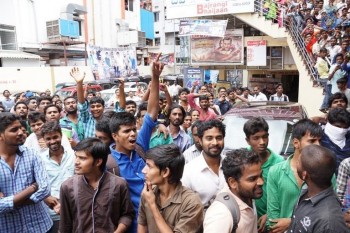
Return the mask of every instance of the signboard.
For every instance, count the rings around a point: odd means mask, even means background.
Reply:
[[[247,41],[247,66],[266,66],[266,56],[267,47],[266,49],[267,43],[267,41],[265,40],[257,40],[253,41]]]
[[[198,65],[224,65],[243,64],[243,60],[244,58],[243,54],[244,50],[243,41],[243,29],[237,29],[233,30],[227,30],[224,38],[211,37],[199,36],[191,36],[191,63]]]
[[[175,65],[174,64],[175,59],[174,57],[174,53],[164,54],[162,53],[159,59],[159,61],[166,65],[171,66]],[[150,62],[155,61],[157,56],[158,56],[158,53],[154,53],[150,52],[147,54],[149,54]]]
[[[199,35],[215,37],[224,37],[227,25],[228,20],[181,20],[179,26],[179,36],[184,36]]]
[[[246,13],[250,13],[254,12],[254,0],[209,0],[211,1],[203,0],[166,0],[165,2],[167,10],[167,19],[183,18],[190,17],[210,16],[217,15],[229,14]]]
[[[115,78],[129,76],[138,74],[137,66],[136,47],[108,48],[103,48],[89,45],[87,49],[88,55],[88,62],[92,69],[92,71],[96,80],[103,79]]]
[[[201,68],[185,68],[184,71],[184,87],[191,89],[194,83],[201,85],[202,85],[203,81],[203,69]]]

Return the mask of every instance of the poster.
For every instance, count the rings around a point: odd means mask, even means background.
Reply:
[[[159,61],[166,65],[170,66],[174,66],[174,53],[164,54],[162,53],[159,59]],[[158,54],[159,53],[154,53],[150,52],[148,53],[149,55],[150,63],[153,62],[156,58]]]
[[[184,87],[191,89],[194,83],[198,84],[199,86],[203,84],[203,69],[201,68],[185,68],[184,71]]]
[[[191,36],[191,63],[195,65],[224,65],[243,64],[244,60],[243,51],[244,53],[243,38],[243,29],[236,29],[234,30],[227,30],[224,38],[213,37],[197,36]]]
[[[165,5],[167,9],[167,19],[171,19],[191,17],[208,16],[228,14],[245,13],[249,13],[254,12],[254,0],[213,0],[209,1],[205,0],[165,0]]]
[[[88,63],[91,67],[95,80],[115,78],[136,75],[138,74],[137,64],[136,49],[135,47],[111,48],[103,48],[89,45],[87,49],[88,55]]]
[[[210,20],[204,19],[198,20],[194,20],[188,19],[190,20],[180,20],[179,27],[179,36],[184,36],[199,35],[217,37],[224,37],[227,25],[228,20]]]
[[[254,41],[247,41],[247,66],[266,66],[266,62],[267,60],[266,58],[267,54],[266,56],[267,47],[266,49],[267,43],[267,41],[265,40],[258,40]]]
[[[205,70],[204,75],[204,82],[208,83],[212,82],[210,83],[217,83],[219,75],[219,70]]]

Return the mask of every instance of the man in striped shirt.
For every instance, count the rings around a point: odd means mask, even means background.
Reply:
[[[45,233],[52,227],[52,221],[49,215],[46,211],[43,200],[50,195],[50,186],[48,182],[47,174],[39,157],[32,149],[22,146],[25,140],[24,134],[18,117],[10,113],[0,113],[0,205],[0,232],[12,233],[23,232],[28,232]]]

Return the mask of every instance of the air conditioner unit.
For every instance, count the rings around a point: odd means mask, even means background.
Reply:
[[[79,38],[79,23],[76,21],[71,20],[57,19],[59,20],[47,21],[46,24],[46,28],[48,41],[57,41],[69,39],[74,38]]]

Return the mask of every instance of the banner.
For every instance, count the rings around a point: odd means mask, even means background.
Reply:
[[[162,53],[159,59],[159,61],[166,65],[170,66],[174,66],[174,60],[175,62],[174,58],[175,59],[174,57],[174,53],[164,54]],[[158,54],[159,53],[156,53],[148,52],[150,61],[150,63],[154,61],[156,58]]]
[[[199,35],[215,37],[224,37],[227,25],[228,20],[181,20],[179,26],[179,36],[184,36]]]
[[[244,53],[243,38],[243,29],[236,29],[234,30],[227,30],[224,38],[209,37],[199,36],[191,36],[191,63],[197,65],[222,65],[243,64],[244,60],[243,51]]]
[[[137,64],[136,49],[135,47],[111,48],[103,48],[89,45],[87,49],[88,55],[88,62],[92,69],[94,76],[95,80],[115,78],[136,75],[138,74]]]
[[[266,66],[266,61],[267,41],[265,40],[257,40],[255,41],[247,41],[247,66]]]
[[[201,68],[185,68],[184,71],[184,87],[191,89],[194,83],[199,84],[197,85],[202,85],[203,83],[203,69]]]
[[[246,13],[250,13],[254,12],[254,0],[209,0],[211,1],[203,0],[165,0],[165,3],[167,11],[167,19],[171,19],[191,17],[209,16],[218,15],[229,14]]]

